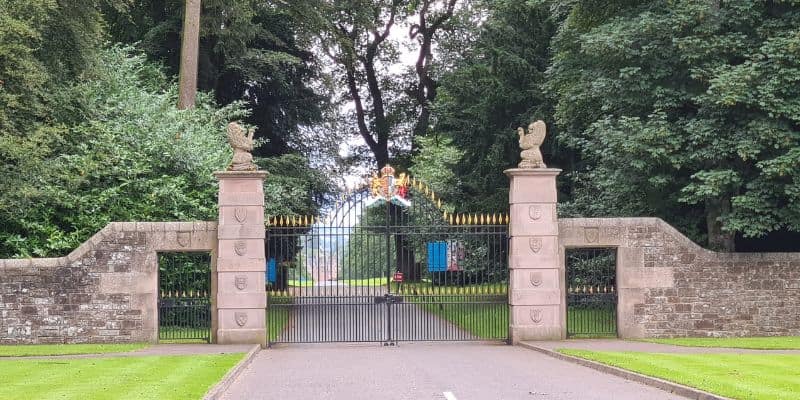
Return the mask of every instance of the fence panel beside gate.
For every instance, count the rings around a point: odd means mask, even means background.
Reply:
[[[158,253],[159,267],[159,293],[158,297],[159,319],[159,340],[163,342],[211,342],[211,292],[210,288],[211,270],[211,257],[209,253]]]
[[[382,342],[388,344],[400,341],[506,340],[508,335],[507,269],[508,241],[508,214],[452,214],[443,209],[441,200],[423,183],[395,173],[390,167],[383,169],[380,177],[375,176],[369,186],[345,196],[330,211],[326,217],[281,216],[267,218],[268,333],[270,342],[308,343],[319,342]]]

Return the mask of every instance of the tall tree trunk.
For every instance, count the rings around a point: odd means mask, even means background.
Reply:
[[[199,37],[201,5],[201,0],[186,0],[184,14],[184,18],[181,49],[181,55],[179,77],[179,96],[178,109],[184,109],[194,108],[195,103],[197,88]]]
[[[709,247],[713,250],[729,252],[735,251],[735,236],[733,233],[725,232],[719,218],[730,211],[730,199],[714,199],[706,201],[706,220],[708,235],[708,241]]]

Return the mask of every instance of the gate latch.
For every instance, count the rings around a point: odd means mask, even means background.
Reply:
[[[382,296],[376,296],[373,301],[377,304],[398,304],[403,302],[403,297],[401,296],[394,295],[390,294],[386,294]]]

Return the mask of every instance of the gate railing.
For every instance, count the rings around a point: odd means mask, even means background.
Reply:
[[[159,340],[163,342],[210,342],[211,338],[210,253],[159,253],[159,293],[158,300]]]
[[[617,302],[616,279],[616,250],[604,248],[566,249],[567,301],[567,337],[617,337]]]
[[[361,210],[351,226],[345,226],[348,218],[330,219],[311,217],[272,217],[267,219],[267,240],[268,334],[270,342],[376,342],[458,340],[506,340],[508,336],[508,241],[507,214],[458,214],[438,213],[429,220],[413,214],[413,210],[390,206],[384,214],[379,210]]]

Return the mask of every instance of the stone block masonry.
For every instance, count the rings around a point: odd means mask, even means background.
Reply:
[[[157,300],[158,282],[158,252],[175,251],[200,251],[215,252],[217,244],[217,222],[195,222],[111,223],[66,257],[39,259],[12,259],[0,260],[0,344],[84,343],[158,342]]]
[[[621,338],[768,336],[800,335],[800,253],[718,253],[701,248],[665,222],[656,218],[600,218],[596,219],[559,219],[559,242],[565,248],[588,247],[612,247],[617,249],[618,329]]]

